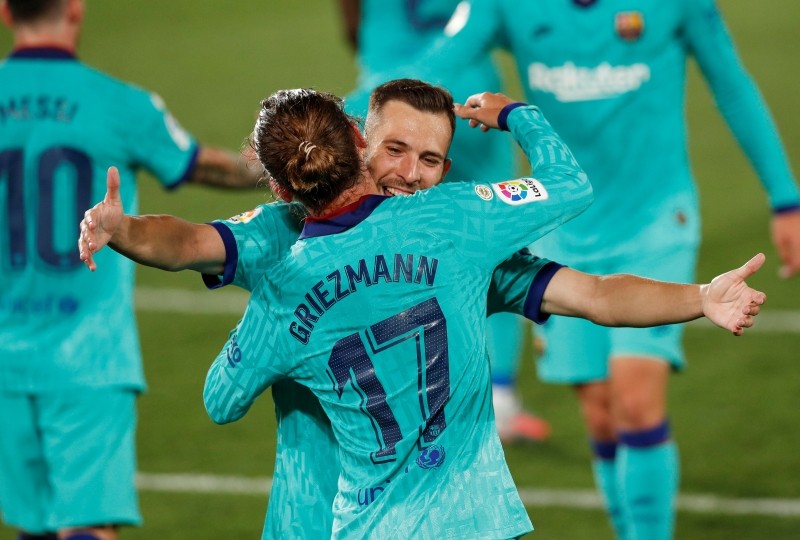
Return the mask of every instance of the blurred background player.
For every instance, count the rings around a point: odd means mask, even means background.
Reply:
[[[339,0],[347,38],[356,53],[359,72],[359,85],[375,86],[388,80],[380,78],[382,72],[401,65],[430,46],[442,32],[461,0],[438,0],[421,2],[408,0]],[[497,313],[487,319],[487,340],[492,371],[493,400],[499,436],[503,442],[524,441],[541,441],[549,437],[550,427],[546,421],[524,410],[515,388],[524,335],[528,329],[524,319],[513,313]],[[517,177],[518,160],[510,139],[506,134],[494,130],[486,133],[468,129],[458,129],[455,134],[450,150],[452,165],[446,181],[468,181],[476,179],[498,181]],[[498,91],[502,88],[499,72],[491,51],[487,51],[455,74],[428,73],[424,80],[448,88],[456,102],[462,102],[478,91]],[[410,168],[401,173],[407,185],[394,187],[405,193],[415,190],[420,170]],[[361,117],[366,115],[367,103],[347,99],[348,111]],[[410,72],[406,76],[414,78],[416,73]]]
[[[772,238],[786,277],[800,272],[800,194],[766,104],[738,56],[726,26],[713,0],[680,0],[660,4],[630,0],[561,0],[521,4],[500,0],[475,0],[462,3],[441,39],[409,70],[424,78],[427,73],[457,72],[496,46],[512,52],[528,101],[541,106],[589,175],[595,188],[595,202],[583,215],[538,241],[534,247],[537,254],[589,273],[628,272],[666,281],[693,282],[700,241],[700,220],[697,190],[689,167],[684,106],[687,59],[692,55],[709,85],[719,110],[757,173],[773,211]],[[543,381],[574,385],[591,441],[596,483],[602,493],[618,539],[667,539],[673,536],[679,475],[678,453],[667,419],[667,384],[670,371],[683,368],[682,325],[647,329],[605,329],[582,320],[554,317],[537,330],[545,349],[538,362],[538,374]]]
[[[145,387],[133,307],[133,263],[112,252],[103,253],[103,270],[93,275],[84,271],[74,243],[83,210],[104,193],[107,167],[118,165],[125,182],[120,195],[129,208],[137,208],[135,170],[143,166],[171,190],[185,181],[225,187],[256,187],[257,176],[236,153],[201,146],[169,115],[159,97],[109,77],[81,63],[75,56],[84,14],[83,0],[5,0],[0,6],[4,22],[13,31],[14,49],[0,66],[0,261],[6,280],[0,310],[0,503],[5,523],[20,530],[20,538],[115,539],[118,526],[141,522],[134,485],[136,397]]]

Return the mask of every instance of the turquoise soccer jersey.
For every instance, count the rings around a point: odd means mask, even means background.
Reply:
[[[316,396],[308,388],[288,379],[271,386],[277,422],[276,458],[267,514],[262,536],[264,540],[292,537],[305,538],[322,538],[330,536],[333,522],[332,504],[337,491],[340,469],[338,449],[331,425]],[[224,275],[233,276],[231,282],[249,290],[265,270],[264,261],[273,261],[288,250],[280,246],[296,241],[301,229],[296,226],[296,212],[290,210],[289,205],[278,203],[262,206],[216,225],[223,238],[234,237],[225,241],[228,255]],[[523,315],[536,322],[543,323],[549,316],[540,312],[543,294],[552,277],[562,265],[532,256],[527,250],[522,250],[500,265],[493,274],[488,296],[488,313],[507,312]],[[229,283],[214,276],[203,276],[212,289]],[[229,342],[219,355],[227,359]]]
[[[229,219],[215,221],[211,223],[220,235],[225,246],[226,258],[222,275],[203,275],[204,284],[211,289],[233,284],[251,292],[266,268],[279,258],[283,257],[298,238],[302,229],[304,211],[299,204],[276,202],[261,205],[250,211],[242,213]]]
[[[460,0],[427,0],[423,2],[412,2],[405,0],[361,0],[358,39],[359,84],[373,87],[388,80],[381,76],[385,71],[402,64],[426,50],[441,33]],[[482,133],[463,125],[456,130],[449,153],[453,163],[445,181],[468,181],[472,180],[491,181],[509,179],[517,176],[517,164],[511,141],[506,134],[497,131]],[[424,79],[429,83],[441,85],[450,91],[456,102],[462,103],[471,95],[483,91],[500,92],[501,84],[498,69],[492,55],[488,52],[476,58],[455,76],[444,70],[426,72]],[[367,101],[349,98],[345,100],[349,112],[362,117],[366,115]],[[403,74],[410,77],[418,77],[415,72]]]
[[[470,183],[447,184],[406,198],[366,197],[343,214],[327,221],[309,221],[288,255],[268,268],[252,295],[247,310],[225,353],[219,356],[209,371],[204,397],[209,414],[219,423],[239,419],[267,386],[289,377],[313,391],[331,421],[340,450],[342,471],[333,507],[335,536],[358,538],[397,535],[424,538],[512,538],[530,531],[530,523],[509,475],[494,427],[485,346],[486,293],[494,267],[517,250],[582,211],[591,200],[591,188],[573,158],[533,106],[512,110],[507,122],[533,164],[535,179],[521,179],[486,185]]]
[[[458,71],[493,47],[504,47],[513,55],[528,101],[539,105],[588,173],[595,188],[595,203],[582,215],[542,240],[536,248],[549,257],[565,261],[609,259],[619,253],[629,255],[645,245],[675,246],[697,244],[700,228],[697,195],[688,160],[684,106],[687,58],[693,57],[709,84],[720,111],[758,173],[774,209],[793,207],[800,203],[800,196],[770,115],[755,86],[739,60],[729,34],[713,0],[599,0],[583,6],[572,0],[525,1],[499,0],[471,0],[452,26],[460,30],[428,51],[417,69],[438,73],[446,69]]]
[[[118,385],[141,389],[144,385],[133,307],[133,263],[109,249],[96,254],[98,270],[90,273],[79,259],[76,242],[83,213],[105,195],[107,167],[118,166],[121,177],[121,197],[126,210],[136,213],[137,197],[134,170],[143,166],[168,187],[178,185],[191,170],[198,145],[169,115],[158,97],[85,66],[69,53],[58,49],[21,49],[0,64],[0,265],[7,279],[0,300],[0,389],[11,391],[45,391],[77,385],[101,386]]]

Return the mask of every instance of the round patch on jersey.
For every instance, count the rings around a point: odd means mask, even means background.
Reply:
[[[488,201],[492,199],[494,195],[490,187],[482,184],[477,184],[474,189],[477,195],[483,200]]]
[[[615,19],[615,29],[618,35],[623,39],[627,41],[634,41],[639,39],[644,30],[644,18],[642,13],[637,11],[621,12],[616,14]]]
[[[259,207],[254,209],[237,215],[232,217],[227,220],[230,223],[234,224],[243,223],[247,223],[261,213],[261,208]]]
[[[418,466],[424,469],[432,469],[437,468],[444,462],[445,456],[445,451],[443,447],[439,445],[433,444],[423,450],[417,459],[416,462]]]

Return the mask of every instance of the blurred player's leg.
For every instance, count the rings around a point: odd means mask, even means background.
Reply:
[[[679,481],[679,464],[676,444],[672,441],[666,417],[666,391],[670,368],[669,363],[648,358],[614,358],[611,368],[612,409],[619,429],[616,473],[629,538],[668,540],[672,538],[675,518],[675,502]]]
[[[620,489],[617,472],[617,437],[612,422],[610,406],[610,391],[609,384],[605,381],[577,385],[576,389],[584,420],[588,431],[592,449],[592,467],[596,485],[602,497],[617,538],[626,539],[626,526],[621,506]]]
[[[546,439],[550,432],[550,426],[546,421],[524,410],[516,391],[516,383],[524,331],[524,319],[516,315],[508,313],[497,313],[487,318],[487,343],[491,366],[493,390],[493,403],[498,433],[502,442],[527,441],[539,442]]]

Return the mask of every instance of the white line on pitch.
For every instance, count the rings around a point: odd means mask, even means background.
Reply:
[[[154,312],[170,312],[204,314],[243,314],[249,295],[240,289],[234,288],[211,291],[145,287],[141,286],[136,289],[136,306],[138,310]],[[755,326],[745,332],[767,332],[800,333],[800,310],[772,310],[766,308],[757,318]],[[704,318],[688,324],[696,328],[721,330]]]
[[[205,474],[157,474],[140,472],[137,476],[137,486],[144,491],[152,491],[182,493],[205,493],[252,495],[268,495],[273,480],[268,477],[253,477],[221,476]],[[679,510],[686,512],[725,515],[757,515],[779,517],[800,517],[800,499],[766,498],[731,498],[706,494],[680,495],[677,503]],[[534,507],[555,507],[585,509],[603,509],[601,498],[592,490],[549,489],[521,487],[519,492],[524,505]]]

